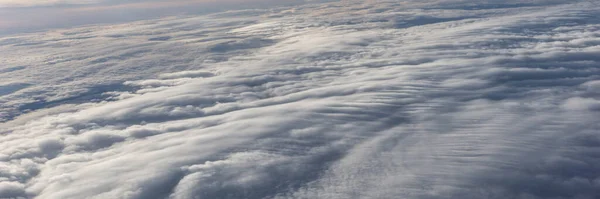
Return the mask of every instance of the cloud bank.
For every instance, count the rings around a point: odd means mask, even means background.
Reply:
[[[600,143],[598,119],[600,108],[600,57],[600,4],[588,1],[563,3],[543,1],[470,3],[466,1],[379,1],[314,4],[280,8],[233,11],[193,17],[176,17],[117,25],[95,26],[0,38],[0,51],[6,59],[0,60],[0,116],[4,121],[0,126],[0,198],[126,198],[130,199],[253,198],[424,198],[600,198]]]

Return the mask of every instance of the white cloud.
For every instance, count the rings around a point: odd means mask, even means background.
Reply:
[[[0,197],[51,198],[355,198],[593,198],[600,187],[597,114],[599,110],[598,73],[598,11],[596,2],[577,2],[558,5],[535,1],[514,4],[493,1],[478,5],[457,1],[400,2],[382,1],[378,2],[314,4],[266,10],[248,10],[193,17],[176,17],[118,25],[95,26],[0,38],[2,92],[0,109],[6,122],[0,125]]]
[[[563,107],[569,110],[574,110],[578,111],[587,110],[600,110],[600,100],[597,100],[593,98],[589,98],[573,97],[575,98],[570,98],[564,102]]]

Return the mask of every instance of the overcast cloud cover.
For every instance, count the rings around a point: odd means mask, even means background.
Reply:
[[[79,199],[127,199],[304,198],[343,199],[354,198],[477,199],[481,198],[556,199],[564,198],[591,199],[600,197],[600,1],[469,1],[465,0],[415,1],[350,1],[231,11],[191,17],[172,17],[121,24],[90,26],[0,37],[0,174],[0,198]]]

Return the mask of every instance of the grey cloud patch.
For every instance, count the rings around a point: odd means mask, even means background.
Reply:
[[[210,52],[223,53],[230,51],[239,50],[243,50],[263,47],[272,44],[276,43],[275,41],[267,39],[257,38],[249,38],[247,39],[230,41],[222,42],[215,44],[207,48]]]
[[[207,71],[199,70],[197,71],[184,71],[171,73],[167,73],[159,75],[160,78],[163,79],[170,79],[189,78],[198,78],[202,77],[206,78],[210,77],[215,76],[215,74],[211,72]]]
[[[20,116],[0,125],[0,197],[51,198],[182,198],[430,198],[597,198],[600,184],[599,140],[597,116],[600,110],[600,89],[598,65],[598,3],[532,1],[526,4],[494,1],[475,6],[467,1],[387,2],[347,2],[307,5],[265,10],[249,10],[194,17],[177,17],[112,26],[95,26],[2,39],[0,50],[6,57],[0,77],[11,82],[28,82],[29,86],[0,96],[0,112]],[[18,108],[36,102],[53,102],[25,112]],[[10,70],[21,65],[28,68]]]
[[[26,83],[8,83],[10,84],[0,85],[0,96],[7,95],[18,91],[25,88],[29,87],[30,85]]]
[[[24,185],[19,183],[13,182],[0,182],[0,195],[3,197],[10,198],[14,198],[21,197],[25,196],[25,189]]]
[[[167,36],[159,36],[161,37],[157,37],[149,38],[148,41],[166,41],[171,39],[173,37]]]
[[[15,71],[22,70],[26,68],[25,66],[14,66],[16,67],[11,67],[3,69],[0,70],[0,73],[7,73]]]

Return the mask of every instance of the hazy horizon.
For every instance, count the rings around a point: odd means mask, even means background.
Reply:
[[[174,16],[189,16],[219,12],[230,10],[249,9],[257,9],[278,6],[288,6],[302,4],[308,2],[304,0],[189,0],[132,0],[128,1],[100,0],[81,1],[55,0],[42,1],[32,0],[21,1],[9,0],[2,0],[0,3],[0,35],[7,35],[23,33],[31,33],[49,30],[100,24],[116,24],[141,20],[146,20]],[[322,2],[326,2],[327,0],[313,0],[309,3]]]

